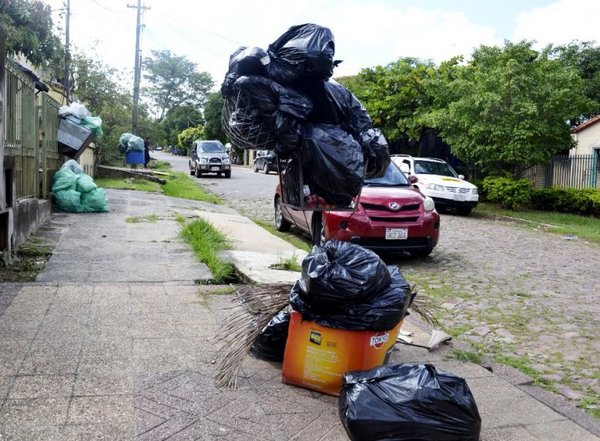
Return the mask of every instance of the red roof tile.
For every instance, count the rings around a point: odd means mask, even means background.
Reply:
[[[600,121],[600,114],[596,116],[591,118],[577,126],[572,129],[572,133],[576,133]]]

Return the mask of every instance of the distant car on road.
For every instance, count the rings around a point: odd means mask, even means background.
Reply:
[[[353,242],[375,251],[394,252],[408,252],[415,257],[424,257],[430,254],[438,242],[440,229],[440,217],[431,198],[425,196],[417,189],[412,186],[410,181],[395,164],[391,163],[383,177],[365,180],[355,211],[325,211],[295,210],[282,204],[281,186],[277,186],[274,198],[275,222],[278,231],[288,231],[292,224],[312,237],[313,245],[331,239]]]
[[[440,159],[434,158],[413,157],[408,155],[392,155],[392,159],[407,176],[417,176],[417,182],[413,185],[420,189],[423,194],[432,198],[435,202],[437,209],[441,212],[446,209],[455,209],[459,215],[468,215],[477,204],[479,199],[477,186],[465,180],[463,175],[459,175],[448,163]]]
[[[226,178],[231,178],[231,165],[229,157],[225,150],[225,148],[221,142],[217,140],[198,140],[193,142],[190,153],[189,164],[190,175],[194,175],[200,178],[203,174],[210,173],[216,173],[218,177],[222,175]]]
[[[255,158],[253,168],[254,172],[259,172],[257,171],[262,170],[266,175],[271,171],[278,172],[277,162],[277,158],[276,154],[272,151],[267,151],[264,153],[259,155]]]

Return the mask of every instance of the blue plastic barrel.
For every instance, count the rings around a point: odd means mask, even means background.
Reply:
[[[144,164],[144,151],[132,151],[134,150],[125,153],[125,163],[128,164]]]

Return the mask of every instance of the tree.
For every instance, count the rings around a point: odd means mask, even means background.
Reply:
[[[168,112],[182,106],[192,106],[201,110],[214,83],[209,73],[196,71],[196,65],[183,56],[174,55],[168,50],[158,51],[153,49],[152,56],[144,59],[144,66],[146,73],[144,77],[147,81],[147,85],[143,89],[144,95],[148,97],[154,110],[158,116],[158,121],[162,121]]]
[[[204,138],[204,131],[202,127],[191,127],[182,131],[178,136],[178,145],[186,149],[189,149],[194,141]]]
[[[572,126],[576,125],[586,119],[600,113],[600,47],[595,46],[592,42],[573,42],[567,45],[549,48],[550,53],[568,65],[576,69],[581,77],[584,81],[584,92],[586,96],[595,102],[595,106],[589,113],[582,115],[574,115],[570,122]]]
[[[81,53],[76,53],[73,57],[73,62],[72,66],[74,82],[74,96],[86,105],[91,114],[101,116],[103,136],[95,141],[100,154],[100,158],[103,163],[121,163],[122,155],[116,148],[121,134],[131,130],[132,99],[128,92],[120,86],[120,82],[115,69],[104,64],[93,54],[89,57]]]
[[[204,123],[204,119],[200,111],[191,105],[184,105],[168,111],[164,119],[159,123],[163,131],[167,145],[176,145],[178,142],[178,135],[184,130],[188,128],[202,126]]]
[[[443,140],[450,145],[454,154],[465,162],[475,162],[485,170],[511,176],[517,176],[526,168],[532,165],[544,163],[557,153],[573,145],[568,119],[574,115],[585,113],[591,102],[584,95],[583,82],[576,70],[565,65],[562,61],[550,59],[546,50],[540,53],[532,49],[532,42],[523,41],[518,43],[506,42],[503,48],[482,46],[475,51],[470,64],[454,71],[450,77],[438,77],[435,84],[431,86],[447,104],[431,111],[425,118],[428,124],[439,129]]]
[[[384,67],[380,66],[364,69],[355,77],[341,79],[341,83],[345,85],[363,104],[373,120],[374,125],[381,129],[390,144],[401,142],[405,144],[411,141],[418,142],[426,128],[421,116],[429,111],[432,101],[424,86],[424,81],[435,73],[435,65],[429,61],[423,61],[413,58],[402,58]]]
[[[35,66],[46,67],[55,63],[59,63],[64,54],[64,49],[58,38],[52,34],[53,25],[50,6],[38,0],[1,0],[0,5],[0,23],[5,31],[6,38],[5,42],[7,55],[21,54]]]
[[[221,140],[222,142],[226,142],[228,138],[223,129],[222,122],[222,113],[224,101],[220,92],[213,92],[208,97],[204,110],[204,117],[205,121],[204,132],[207,139],[212,139]]]

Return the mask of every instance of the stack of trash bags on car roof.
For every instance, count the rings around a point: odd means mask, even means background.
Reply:
[[[390,160],[388,144],[381,132],[373,127],[371,118],[357,98],[343,86],[330,78],[340,61],[334,59],[335,46],[334,37],[330,29],[314,24],[304,24],[292,27],[264,50],[258,47],[241,47],[230,56],[229,68],[221,88],[224,99],[224,127],[232,142],[241,148],[274,150],[280,159],[285,159],[289,175],[302,173],[304,184],[308,186],[309,193],[321,197],[329,205],[347,207],[360,192],[364,178],[384,175]]]
[[[82,167],[77,161],[70,159],[63,164],[59,170],[55,172],[52,178],[52,184],[51,189],[53,197],[53,204],[58,211],[79,213],[90,212],[108,212],[108,201],[106,193],[104,189],[97,186],[92,177],[85,173]]]
[[[303,261],[301,275],[291,289],[289,305],[274,316],[254,341],[249,353],[257,358],[269,361],[282,362],[282,379],[285,383],[339,396],[339,416],[351,440],[357,441],[386,440],[479,440],[481,419],[473,396],[465,380],[450,373],[439,371],[431,364],[387,364],[409,306],[413,303],[416,294],[396,266],[389,266],[374,252],[352,243],[331,240],[320,246],[315,246]]]

